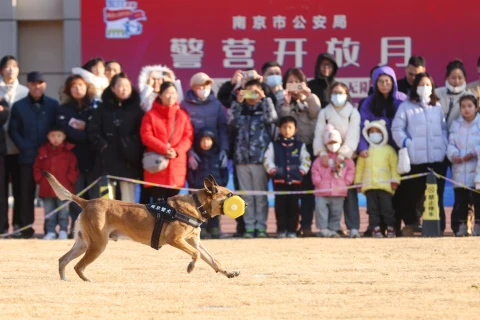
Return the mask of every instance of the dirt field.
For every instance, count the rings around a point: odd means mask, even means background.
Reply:
[[[400,239],[300,239],[208,240],[203,243],[216,258],[231,270],[241,270],[239,278],[229,279],[215,273],[201,260],[192,274],[185,273],[190,258],[176,249],[165,247],[158,252],[148,247],[125,240],[110,242],[104,254],[85,271],[93,282],[88,284],[80,280],[73,269],[76,259],[67,268],[67,282],[59,281],[57,261],[71,246],[74,241],[0,240],[0,310],[3,319],[244,319],[429,319],[458,319],[475,318],[480,312],[480,262],[479,238]]]

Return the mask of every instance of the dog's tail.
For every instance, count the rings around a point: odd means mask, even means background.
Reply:
[[[82,209],[86,204],[87,200],[81,198],[74,195],[69,191],[50,173],[46,171],[44,171],[44,175],[48,181],[50,185],[54,191],[57,197],[61,200],[69,200],[73,201],[79,205]]]

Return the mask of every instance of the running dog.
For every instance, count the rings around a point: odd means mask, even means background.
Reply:
[[[58,181],[51,173],[45,172],[45,176],[59,199],[75,201],[82,209],[75,226],[75,242],[72,248],[63,256],[59,260],[59,272],[61,280],[65,280],[65,268],[70,261],[84,255],[74,267],[79,277],[85,281],[90,281],[84,274],[85,268],[97,259],[104,251],[110,238],[115,240],[123,236],[146,245],[151,245],[152,235],[157,220],[155,216],[151,214],[145,205],[130,203],[102,198],[89,200],[83,199],[72,194],[64,187]],[[179,220],[164,222],[160,229],[159,246],[168,244],[187,253],[192,259],[187,268],[188,274],[193,271],[199,258],[203,259],[208,264],[218,273],[219,272],[230,278],[236,277],[241,273],[237,271],[227,271],[222,266],[205,248],[200,242],[200,229],[198,225],[207,218],[223,214],[223,203],[234,194],[225,187],[218,186],[212,175],[204,179],[204,188],[192,194],[180,195],[169,198],[167,202],[169,206],[184,216],[199,222],[196,227]]]

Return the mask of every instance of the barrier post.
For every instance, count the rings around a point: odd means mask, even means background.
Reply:
[[[427,177],[426,182],[425,199],[424,206],[424,210],[422,218],[422,237],[441,237],[440,225],[440,221],[438,201],[437,187],[437,180],[434,174],[431,172]]]
[[[110,184],[110,178],[109,180],[108,176],[102,176],[99,183],[100,185],[100,198],[113,199],[111,200],[115,199],[114,187]]]

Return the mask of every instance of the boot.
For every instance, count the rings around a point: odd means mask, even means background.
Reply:
[[[303,237],[316,237],[316,234],[313,232],[312,232],[311,228],[303,228],[301,229],[300,230],[300,236]]]

